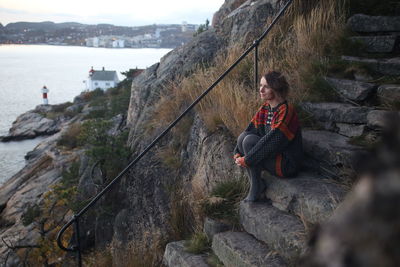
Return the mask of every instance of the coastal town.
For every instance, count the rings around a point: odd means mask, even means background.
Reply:
[[[140,26],[134,27],[116,26],[109,24],[105,24],[89,25],[72,22],[65,23],[43,22],[17,22],[15,23],[10,23],[4,26],[0,23],[0,44],[38,44],[61,45],[68,45],[94,47],[119,48],[174,48],[188,42],[199,29],[199,25],[191,24],[184,22],[180,24],[169,24]]]

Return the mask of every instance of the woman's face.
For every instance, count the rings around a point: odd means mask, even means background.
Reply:
[[[259,92],[260,90],[260,95],[261,99],[265,100],[269,100],[269,101],[273,100],[276,96],[275,97],[275,93],[273,90],[268,84],[265,78],[263,77],[262,76],[260,83],[260,87]]]

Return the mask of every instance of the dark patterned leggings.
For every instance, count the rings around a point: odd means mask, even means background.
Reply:
[[[264,166],[255,166],[246,168],[249,176],[250,185],[250,189],[248,195],[245,200],[252,202],[257,200],[260,198],[260,194],[265,190],[265,184],[263,180],[262,182],[261,176],[261,172]],[[252,134],[248,132],[243,132],[238,138],[237,144],[239,151],[242,155],[246,155],[257,143],[261,139],[258,135]]]

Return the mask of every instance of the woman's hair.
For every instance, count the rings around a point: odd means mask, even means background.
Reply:
[[[286,98],[289,92],[289,85],[286,79],[283,75],[282,73],[275,71],[269,71],[263,76],[266,80],[269,86],[278,94],[283,98]]]

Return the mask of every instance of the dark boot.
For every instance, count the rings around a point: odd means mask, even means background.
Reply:
[[[254,202],[260,199],[260,193],[265,190],[265,186],[260,177],[261,175],[261,169],[257,168],[248,168],[247,171],[248,171],[250,186],[249,192],[247,196],[244,200],[246,202]]]

